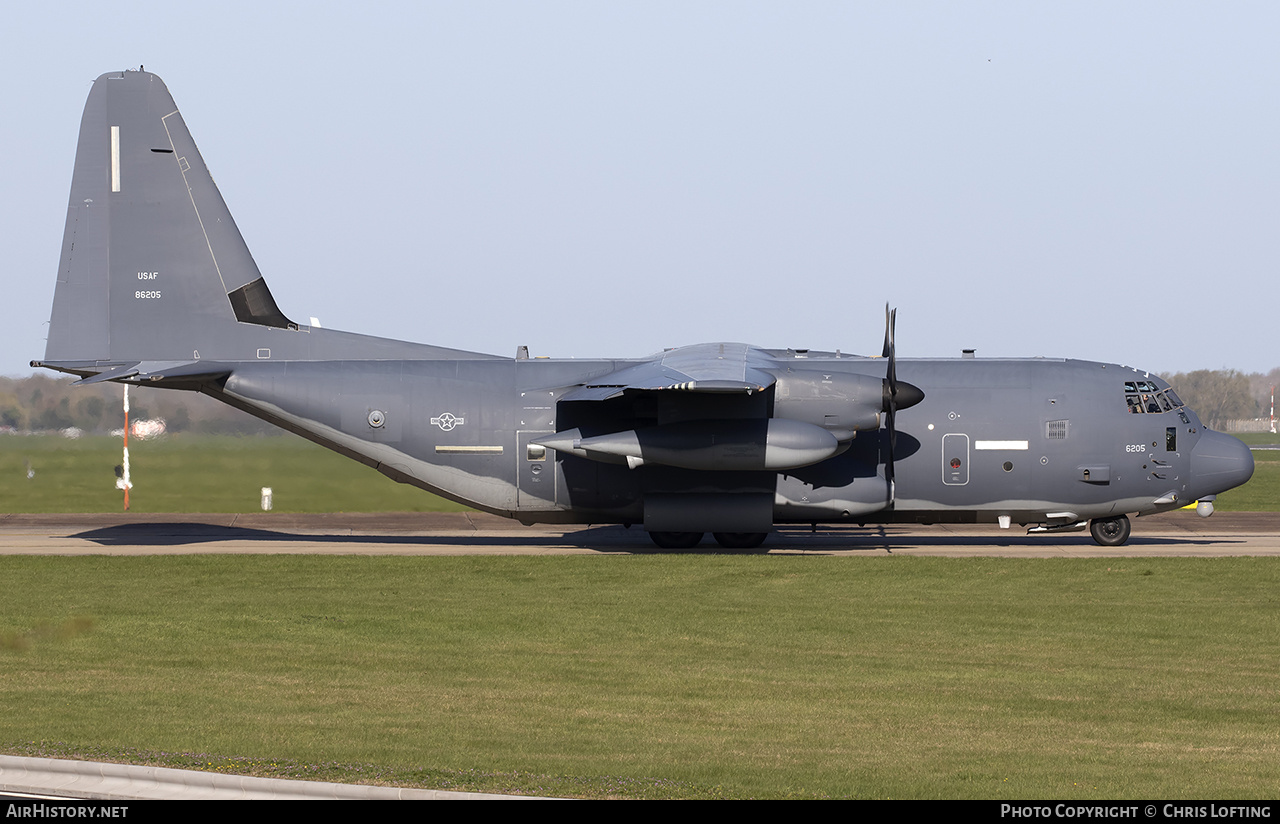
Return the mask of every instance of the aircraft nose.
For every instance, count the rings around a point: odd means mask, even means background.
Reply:
[[[1238,439],[1215,431],[1205,430],[1193,449],[1191,456],[1191,474],[1196,497],[1224,492],[1247,482],[1254,472],[1254,461],[1248,446]]]

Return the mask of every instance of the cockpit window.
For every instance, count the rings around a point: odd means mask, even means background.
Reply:
[[[1173,411],[1185,406],[1172,389],[1161,390],[1151,381],[1125,381],[1125,392],[1126,406],[1129,412],[1135,414],[1160,413]]]

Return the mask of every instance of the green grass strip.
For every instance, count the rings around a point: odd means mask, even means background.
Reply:
[[[1280,566],[1275,559],[995,559],[660,556],[619,557],[382,557],[248,556],[0,558],[0,748],[14,753],[94,757],[259,774],[588,797],[1093,798],[1270,798],[1280,784],[1280,608]]]
[[[467,509],[414,487],[397,483],[369,468],[293,435],[255,437],[184,435],[149,441],[133,441],[130,451],[132,482],[130,509],[138,513],[216,513],[260,511],[262,487],[273,489],[273,512],[300,512],[457,511]],[[122,492],[115,487],[115,468],[122,463],[122,441],[104,436],[71,439],[49,435],[0,437],[0,508],[9,513],[85,513],[118,512],[122,510]]]
[[[292,435],[247,437],[185,434],[134,443],[130,453],[134,486],[131,495],[131,510],[138,513],[247,512],[259,511],[261,487],[272,487],[275,512],[412,512],[464,510],[461,506],[411,486],[396,483],[369,468]],[[121,441],[103,436],[72,439],[50,436],[0,436],[0,511],[11,513],[120,512],[123,494],[115,488],[114,467],[121,463]],[[1280,511],[1280,450],[1257,450],[1254,478],[1245,486],[1220,496],[1216,508],[1222,511]],[[1271,443],[1276,436],[1253,433],[1246,436],[1251,443]]]

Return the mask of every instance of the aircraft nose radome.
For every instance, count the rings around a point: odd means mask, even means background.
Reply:
[[[1191,472],[1197,496],[1220,493],[1246,483],[1254,472],[1254,461],[1248,446],[1238,439],[1215,431],[1204,431],[1191,453]]]

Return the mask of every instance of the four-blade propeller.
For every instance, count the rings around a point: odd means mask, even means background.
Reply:
[[[888,447],[885,465],[885,476],[888,486],[888,508],[893,509],[896,496],[894,466],[897,437],[895,416],[898,409],[911,407],[920,402],[925,395],[918,387],[906,382],[898,382],[896,372],[895,335],[896,309],[891,310],[886,302],[886,328],[882,356],[888,360],[884,389],[883,410],[886,416],[886,423]]]

